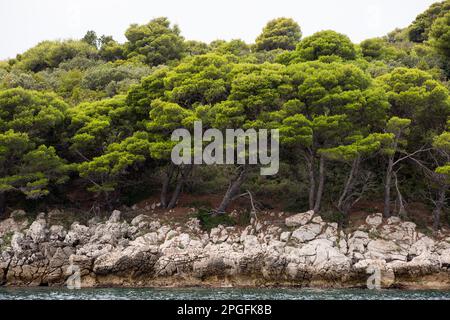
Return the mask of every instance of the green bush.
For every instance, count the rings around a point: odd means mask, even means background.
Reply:
[[[338,211],[329,209],[327,210],[323,210],[323,212],[321,212],[321,217],[322,217],[324,221],[332,223],[338,223],[339,225],[343,225],[347,222],[347,218],[346,215]]]
[[[199,209],[195,216],[200,222],[203,229],[209,231],[214,228],[218,227],[219,225],[228,226],[234,226],[236,225],[236,221],[229,216],[227,215],[211,215],[211,210]]]

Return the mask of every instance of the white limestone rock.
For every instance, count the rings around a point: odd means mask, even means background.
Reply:
[[[296,227],[303,226],[310,222],[314,215],[314,211],[307,211],[309,212],[302,213],[286,218],[285,222],[286,226],[291,227]]]

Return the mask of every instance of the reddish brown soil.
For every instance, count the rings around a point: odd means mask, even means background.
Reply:
[[[214,208],[218,206],[222,199],[222,195],[199,195],[183,194],[176,208],[167,213],[166,210],[158,209],[154,210],[154,214],[163,213],[169,218],[173,218],[176,222],[182,220],[186,217],[186,213],[195,207],[202,206]],[[383,204],[382,200],[376,201],[366,201],[359,202],[352,210],[349,217],[349,228],[357,228],[364,223],[367,217],[372,214],[383,212]],[[408,216],[406,220],[416,223],[420,229],[425,229],[432,226],[433,222],[432,213],[430,209],[422,203],[410,203],[407,208],[408,212]],[[278,214],[283,211],[280,203],[273,199],[264,199],[265,203],[269,204],[273,208],[270,210],[264,210],[258,214],[260,219],[266,221],[270,221],[277,224],[285,219],[278,216]],[[229,212],[235,211],[244,212],[250,209],[249,199],[242,198],[235,201],[229,208]],[[142,210],[160,202],[157,195],[137,204],[137,207]],[[286,212],[284,216],[294,214],[299,212]]]

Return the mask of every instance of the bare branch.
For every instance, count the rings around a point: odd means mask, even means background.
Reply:
[[[393,166],[394,166],[401,162],[410,158],[419,153],[426,152],[432,150],[431,148],[425,149],[424,150],[422,146],[422,148],[416,151],[401,158],[394,162]]]

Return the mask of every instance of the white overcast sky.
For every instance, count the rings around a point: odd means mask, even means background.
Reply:
[[[124,32],[130,23],[144,23],[156,17],[165,16],[180,26],[182,33],[187,39],[200,40],[207,42],[218,39],[228,40],[240,38],[251,44],[269,19],[283,16],[294,18],[301,26],[305,36],[321,30],[332,29],[346,34],[357,43],[367,38],[384,35],[396,28],[407,26],[423,11],[437,0],[0,0],[0,59],[12,57],[44,40],[52,39],[81,38],[87,30],[95,30],[99,35],[103,34],[112,35],[121,42],[125,41]]]

